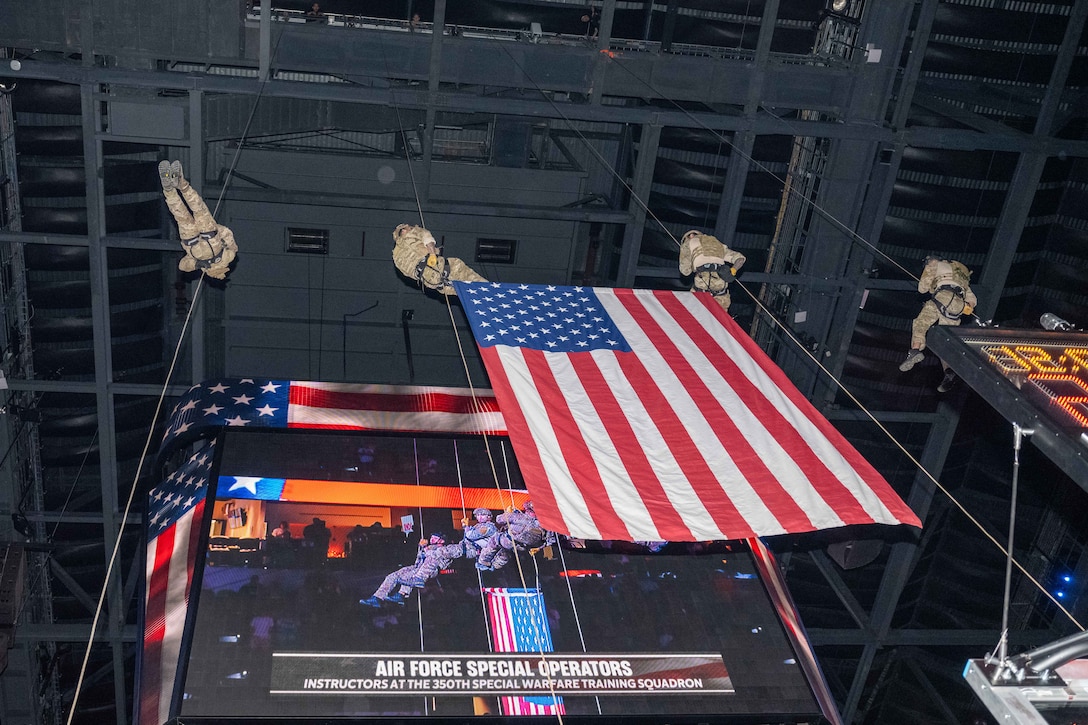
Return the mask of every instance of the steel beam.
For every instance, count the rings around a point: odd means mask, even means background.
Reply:
[[[104,167],[101,143],[96,135],[99,115],[96,109],[95,84],[82,84],[81,89],[83,136],[83,161],[86,171],[86,193],[87,227],[89,239],[89,276],[90,282],[98,432],[100,482],[103,518],[104,554],[106,577],[100,599],[102,609],[97,621],[109,635],[113,661],[115,703],[125,703],[125,681],[124,654],[120,632],[124,622],[125,611],[121,604],[120,570],[114,565],[114,545],[121,535],[120,522],[117,518],[118,503],[117,448],[113,397],[108,393],[108,384],[113,378],[111,319],[108,289],[109,285],[108,252],[100,242],[106,231],[103,180],[97,170]],[[115,710],[117,725],[126,725],[128,714],[122,705]]]

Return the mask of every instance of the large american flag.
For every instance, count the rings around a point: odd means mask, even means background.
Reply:
[[[580,538],[634,540],[718,540],[801,532],[857,524],[920,524],[919,520],[879,475],[707,293],[459,282],[455,286],[471,325],[539,519],[550,530]]]
[[[483,591],[487,607],[494,652],[527,652],[543,654],[553,651],[551,634],[542,592],[537,589],[503,588],[484,587]],[[504,715],[544,715],[563,714],[565,710],[562,699],[553,694],[548,696],[509,696],[499,698]]]
[[[140,676],[141,689],[139,722],[145,725],[158,725],[168,720],[172,696],[178,673],[180,648],[200,535],[215,441],[210,441],[192,454],[187,461],[150,492],[146,517],[147,539],[144,611],[144,634]]]

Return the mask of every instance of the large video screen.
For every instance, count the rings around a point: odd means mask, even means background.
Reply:
[[[195,582],[179,720],[267,718],[360,719],[385,718],[457,719],[549,716],[571,722],[664,717],[677,722],[821,722],[816,698],[750,552],[743,542],[609,542],[557,539],[535,525],[531,501],[505,439],[398,436],[300,431],[226,431],[221,441],[215,497],[207,508],[207,546]]]

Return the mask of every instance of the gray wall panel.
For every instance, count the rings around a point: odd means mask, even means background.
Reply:
[[[318,380],[349,380],[371,383],[408,383],[414,374],[414,382],[421,384],[467,384],[461,361],[457,355],[457,343],[448,323],[444,327],[426,326],[414,321],[409,323],[412,351],[410,368],[401,325],[380,327],[365,325],[348,327],[346,356],[343,349],[344,334],[340,320],[325,326],[321,337],[308,327],[289,324],[231,323],[227,335],[228,375],[260,375],[269,377],[306,378]],[[462,329],[462,344],[465,349],[474,386],[489,385],[468,332]],[[269,353],[268,338],[274,336],[279,340],[273,355]]]
[[[79,47],[79,11],[82,3],[77,0],[42,0],[34,3],[34,12],[27,12],[24,4],[15,0],[0,1],[0,43],[6,45],[25,46],[49,50]]]
[[[400,79],[425,80],[429,73],[431,36],[386,33],[355,28],[332,29],[322,26],[278,22],[272,27],[276,45],[275,65],[282,69],[352,75],[360,77],[390,77]],[[443,43],[441,82],[532,89],[536,85],[551,90],[588,93],[597,53],[595,49],[558,45],[554,46],[506,41],[467,42],[446,38]],[[252,22],[245,31],[246,56],[255,59],[259,45]]]
[[[410,377],[401,325],[402,310],[413,309],[411,328],[415,383],[447,381],[451,370],[462,367],[444,299],[419,290],[397,273],[390,258],[393,230],[398,223],[419,223],[418,211],[365,208],[381,204],[378,194],[389,196],[402,205],[414,201],[407,165],[403,161],[246,149],[239,159],[238,171],[249,178],[300,194],[360,194],[359,206],[318,206],[300,203],[258,204],[227,198],[219,218],[234,230],[240,248],[239,260],[230,279],[226,314],[227,370],[246,375],[273,357],[283,369],[266,372],[272,376],[305,369],[315,379],[350,379],[364,370],[373,382],[408,382]],[[462,257],[490,279],[536,283],[559,283],[566,279],[576,223],[501,215],[471,216],[471,204],[554,207],[577,199],[583,175],[570,172],[531,171],[459,164],[434,164],[432,195],[466,203],[466,213],[431,213],[423,202],[425,222],[443,244],[448,255]],[[329,230],[329,255],[288,254],[284,251],[286,227],[316,228]],[[519,243],[514,265],[475,264],[474,257],[478,237],[514,239]],[[384,185],[376,180],[382,167],[396,167],[398,181]],[[483,384],[478,362],[472,362],[476,384]],[[452,301],[456,321],[463,323],[458,301]],[[475,359],[474,345],[466,341],[467,354]],[[388,379],[373,380],[373,371],[380,370]],[[418,177],[422,168],[415,161],[412,170]],[[349,320],[345,354],[345,315]]]
[[[242,21],[242,3],[216,0],[142,0],[138,2],[123,0],[95,0],[93,5],[94,47],[97,54],[117,55],[134,54],[162,57],[235,57],[239,56]],[[27,12],[25,3],[13,1],[0,3],[0,43],[7,45],[30,45],[35,48],[50,50],[64,49],[74,51],[81,49],[80,13],[86,3],[76,0],[35,0],[34,12]]]
[[[236,169],[238,173],[277,190],[336,195],[358,195],[360,209],[384,207],[383,199],[414,203],[423,180],[421,161],[413,161],[411,166],[400,160],[341,155],[335,156],[295,152],[288,153],[249,148],[239,158]],[[433,164],[430,198],[449,202],[462,202],[486,205],[512,205],[518,207],[510,216],[531,217],[533,208],[553,208],[563,206],[577,200],[581,192],[582,173],[544,170],[504,169],[472,164],[437,162]],[[392,212],[399,220],[390,227],[390,231],[399,223],[413,220],[400,218],[404,214]],[[388,180],[391,169],[394,181],[382,183],[383,179]],[[237,181],[239,185],[248,186],[245,181]],[[316,212],[298,210],[299,214]]]

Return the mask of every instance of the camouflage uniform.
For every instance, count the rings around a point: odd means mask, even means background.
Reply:
[[[722,308],[727,311],[731,303],[728,289],[728,284],[745,262],[745,257],[740,253],[730,249],[713,236],[691,230],[684,235],[681,241],[679,256],[679,269],[682,276],[694,275],[692,290],[707,291],[711,293]],[[722,277],[721,273],[726,266],[730,268],[728,277]]]
[[[543,546],[546,542],[547,534],[540,526],[531,502],[526,502],[524,511],[509,511],[498,516],[495,522],[504,529],[486,541],[477,558],[476,568],[483,570],[497,570],[509,562],[511,552],[519,545],[529,549]]]
[[[491,520],[492,516],[491,511],[485,508],[476,508],[473,513],[477,523],[466,527],[464,531],[464,554],[466,558],[476,558],[488,541],[498,533],[497,525]]]
[[[931,295],[912,323],[911,347],[905,359],[899,366],[900,371],[908,371],[924,359],[927,332],[934,324],[958,326],[963,315],[971,315],[978,300],[969,285],[971,271],[960,262],[928,256],[918,284],[918,292]],[[941,393],[951,389],[957,379],[955,373],[941,360],[944,376],[937,389]]]
[[[481,282],[488,281],[461,260],[457,258],[444,257],[438,254],[437,244],[429,231],[421,227],[403,224],[397,227],[393,233],[395,245],[392,251],[393,260],[399,272],[429,289],[433,289],[445,295],[457,294],[449,281]]]
[[[171,163],[164,161],[159,163],[159,172],[166,203],[178,226],[181,243],[186,255],[179,261],[178,267],[183,272],[193,272],[199,269],[212,278],[221,280],[226,278],[230,265],[236,256],[238,248],[231,230],[227,227],[217,224],[203,200],[183,176],[180,161]]]
[[[918,284],[918,292],[931,295],[931,299],[927,300],[912,324],[911,348],[919,350],[925,349],[926,332],[935,324],[959,326],[962,314],[970,314],[977,303],[977,298],[970,288],[969,283],[971,272],[960,262],[934,258],[930,258],[924,268]]]
[[[390,599],[389,595],[394,586],[400,585],[401,597],[410,591],[411,587],[421,588],[431,579],[437,577],[441,570],[446,568],[453,559],[462,557],[465,553],[462,544],[447,545],[443,543],[430,543],[421,545],[415,561],[412,565],[400,568],[386,576],[382,583],[366,603],[376,600],[398,601],[399,599]]]

